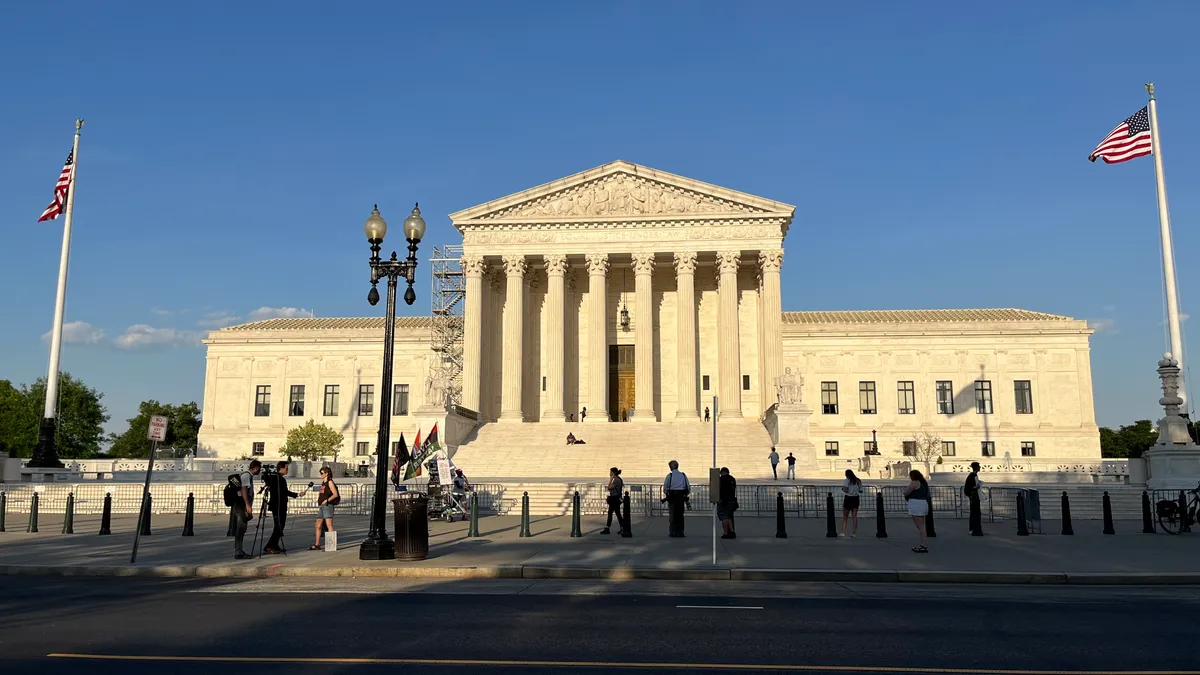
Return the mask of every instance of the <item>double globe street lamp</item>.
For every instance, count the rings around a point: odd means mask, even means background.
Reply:
[[[413,287],[418,262],[416,256],[418,245],[426,230],[426,223],[417,204],[404,222],[403,229],[408,245],[408,257],[399,261],[394,250],[389,259],[384,261],[380,256],[381,245],[387,232],[387,225],[376,205],[365,223],[364,228],[372,253],[369,263],[371,271],[371,287],[367,301],[374,307],[379,301],[378,282],[387,277],[386,315],[384,333],[384,347],[377,447],[377,463],[374,500],[369,533],[360,546],[360,560],[395,560],[395,543],[388,537],[385,522],[387,510],[387,464],[389,451],[394,347],[394,333],[396,317],[396,294],[399,280],[403,278],[408,285],[403,298],[406,304],[411,305],[417,300]]]

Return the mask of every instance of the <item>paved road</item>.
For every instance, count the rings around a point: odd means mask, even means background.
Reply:
[[[1193,620],[1200,608],[1200,589],[1033,588],[806,585],[778,587],[736,585],[742,597],[724,596],[725,585],[702,583],[603,587],[550,582],[518,594],[501,586],[440,587],[442,592],[414,592],[413,582],[376,583],[333,579],[322,584],[286,579],[230,583],[224,581],[0,578],[0,672],[29,673],[105,672],[175,674],[226,672],[351,673],[537,673],[586,671],[612,673],[757,672],[890,672],[1151,671],[1200,672]],[[107,661],[56,656],[50,654],[103,655],[121,658]],[[227,657],[252,659],[244,662],[221,662]]]

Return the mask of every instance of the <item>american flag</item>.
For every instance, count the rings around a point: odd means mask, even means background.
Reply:
[[[73,151],[69,153],[54,189],[54,199],[39,218],[38,222],[55,219],[64,211],[71,182],[72,175],[74,168]]]
[[[1103,139],[1088,158],[1093,162],[1098,158],[1109,164],[1122,162],[1152,154],[1152,142],[1148,114],[1148,107],[1144,107],[1119,125]]]

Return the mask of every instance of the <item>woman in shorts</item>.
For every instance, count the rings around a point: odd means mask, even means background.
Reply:
[[[335,505],[340,503],[340,493],[335,483],[332,479],[332,470],[328,467],[321,467],[320,474],[322,480],[318,497],[318,516],[315,522],[315,543],[309,550],[322,550],[322,531],[334,532],[333,518]]]
[[[909,473],[911,481],[904,493],[909,513],[919,534],[919,545],[911,549],[915,552],[920,553],[927,553],[926,517],[929,513],[930,490],[927,482],[923,475],[918,470],[913,470]]]
[[[856,536],[858,521],[858,513],[862,488],[862,483],[852,470],[848,469],[845,472],[845,479],[841,488],[844,495],[843,500],[843,515],[841,537],[845,538],[847,534],[847,526],[850,525],[849,536],[853,538]]]

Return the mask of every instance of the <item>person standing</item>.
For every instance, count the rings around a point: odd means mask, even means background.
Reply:
[[[789,451],[789,455],[785,458],[788,464],[787,471],[787,479],[795,481],[795,467],[796,459],[793,454]]]
[[[969,531],[971,536],[983,536],[980,495],[982,483],[979,479],[978,474],[981,468],[979,462],[972,462],[971,466],[972,470],[967,477],[963,490],[969,501]]]
[[[739,508],[736,491],[736,480],[730,473],[729,468],[723,467],[720,470],[718,500],[716,508],[718,518],[721,522],[723,533],[721,539],[736,539],[736,534],[734,524],[734,512]]]
[[[270,537],[264,547],[263,552],[271,554],[279,554],[285,552],[282,546],[283,533],[286,523],[289,499],[297,498],[307,492],[297,493],[289,491],[286,479],[289,469],[289,462],[280,460],[276,465],[276,471],[271,473],[264,477],[268,492],[268,510],[273,514],[273,527]]]
[[[669,537],[684,537],[684,506],[690,491],[690,486],[686,474],[679,470],[679,463],[675,460],[670,460],[669,465],[670,470],[664,482],[664,491],[665,495],[663,501],[667,502],[669,507]]]
[[[848,469],[845,472],[845,479],[842,484],[843,500],[843,514],[841,535],[843,538],[847,537],[847,526],[849,521],[851,527],[848,534],[852,538],[856,536],[858,521],[858,513],[862,488],[862,483],[852,470]]]
[[[774,480],[778,481],[777,469],[780,459],[779,455],[773,446],[768,457],[771,464],[773,475]]]
[[[319,472],[322,481],[318,496],[318,516],[315,523],[315,543],[309,550],[322,550],[322,532],[334,532],[334,507],[340,503],[340,493],[337,486],[332,478],[332,470],[328,467],[322,467]]]
[[[927,542],[926,517],[929,512],[930,489],[926,480],[920,471],[912,470],[909,475],[910,483],[906,488],[904,494],[907,504],[907,509],[919,534],[919,545],[912,548],[913,552],[922,553],[928,553]]]
[[[708,406],[706,406],[704,410],[704,421],[709,423],[710,419],[710,410]]]
[[[234,520],[234,531],[235,559],[248,559],[252,557],[244,551],[244,537],[246,533],[249,521],[253,518],[253,502],[254,494],[253,477],[261,472],[262,462],[256,459],[250,462],[246,471],[239,474],[239,497],[231,508]]]
[[[580,421],[581,423],[585,422],[587,414],[587,410],[586,406],[581,409],[580,416]]]
[[[623,480],[620,476],[621,470],[617,467],[611,467],[610,476],[607,486],[607,493],[606,501],[608,508],[606,524],[600,533],[605,535],[610,534],[612,521],[615,513],[620,530],[619,534],[623,537],[631,536],[629,523],[625,522],[621,511],[623,490],[624,485]]]

